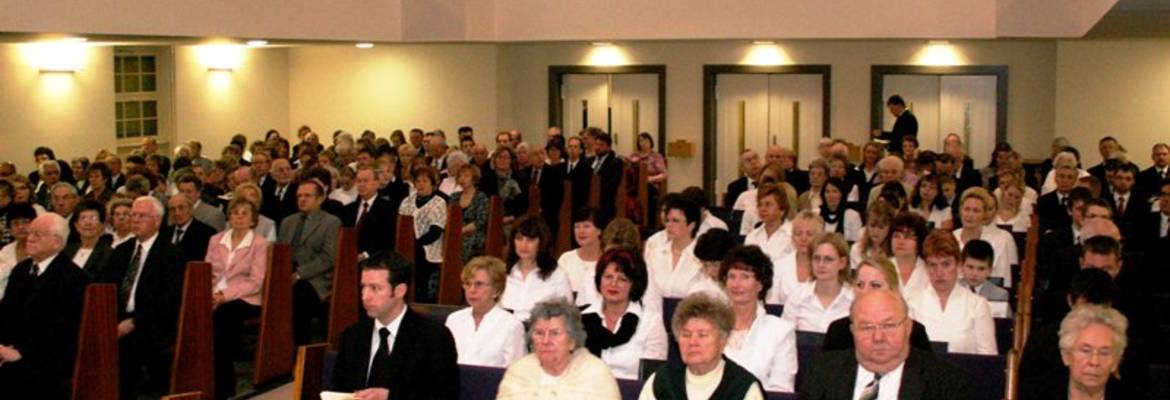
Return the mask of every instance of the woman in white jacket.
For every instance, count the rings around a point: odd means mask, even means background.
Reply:
[[[598,268],[592,279],[600,294],[582,313],[582,321],[587,334],[585,346],[589,351],[609,365],[615,377],[622,379],[637,379],[641,359],[665,360],[667,353],[667,337],[660,312],[643,306],[641,301],[648,285],[648,278],[645,264],[635,252],[624,249],[613,249],[602,254],[598,261]]]
[[[766,391],[794,392],[794,378],[798,369],[794,323],[766,313],[762,302],[768,289],[772,284],[772,263],[759,247],[751,245],[733,249],[725,258],[721,267],[720,277],[726,288],[735,316],[734,324],[724,353],[727,357],[751,372],[762,382]]]
[[[949,232],[937,230],[927,236],[923,246],[931,287],[918,293],[907,301],[910,311],[910,317],[924,325],[931,340],[948,342],[948,352],[992,355],[997,354],[995,328],[989,304],[984,298],[958,285],[958,278],[961,254],[959,243]]]

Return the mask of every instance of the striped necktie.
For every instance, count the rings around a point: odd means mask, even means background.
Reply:
[[[859,400],[873,400],[877,399],[879,392],[879,386],[881,375],[875,373],[874,378],[862,391],[861,395],[859,396]]]

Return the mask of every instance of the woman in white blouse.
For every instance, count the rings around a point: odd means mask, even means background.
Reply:
[[[516,317],[522,321],[526,321],[536,303],[554,297],[571,298],[572,291],[565,271],[560,270],[551,255],[552,251],[551,235],[547,226],[539,216],[526,216],[517,221],[516,227],[512,230],[510,251],[508,258],[508,270],[507,283],[500,301],[500,306],[513,312]]]
[[[132,202],[128,199],[122,199],[118,198],[110,201],[107,207],[108,222],[107,232],[112,235],[111,248],[115,247],[134,237],[132,232],[131,215]]]
[[[849,254],[851,268],[855,268],[860,261],[867,258],[890,258],[890,227],[897,211],[885,201],[873,201],[868,208],[864,233],[860,235],[860,239],[852,245]]]
[[[762,301],[771,284],[773,271],[771,261],[757,246],[750,245],[733,249],[725,258],[721,267],[721,280],[725,286],[735,315],[735,319],[729,340],[724,352],[727,357],[753,373],[763,384],[766,391],[794,392],[794,380],[798,367],[795,340],[796,324],[792,321],[767,314]]]
[[[785,305],[783,319],[794,322],[798,331],[825,333],[830,323],[835,320],[848,315],[853,296],[850,281],[848,247],[842,236],[834,232],[828,232],[817,237],[813,244],[812,260],[814,280],[800,285],[798,289]]]
[[[600,294],[582,313],[582,320],[586,333],[585,348],[608,364],[617,379],[637,379],[641,359],[665,360],[667,355],[667,338],[661,313],[643,306],[641,301],[648,284],[646,267],[636,252],[624,249],[613,249],[603,254],[596,265],[602,266],[593,276],[593,282],[600,290]]]
[[[997,351],[994,322],[986,299],[957,285],[961,253],[959,244],[952,235],[940,230],[932,232],[924,242],[924,254],[931,287],[908,299],[910,317],[924,325],[931,340],[948,342],[948,352],[995,355]]]
[[[855,243],[861,235],[863,224],[859,213],[847,204],[844,193],[848,184],[838,178],[831,178],[825,184],[820,194],[822,206],[816,210],[825,222],[825,230],[841,233],[849,244]]]
[[[767,304],[784,304],[798,289],[800,285],[813,279],[811,246],[815,238],[824,232],[824,223],[820,216],[811,211],[806,210],[798,214],[792,222],[791,246],[793,250],[773,261],[774,270],[771,288],[767,292],[765,299]]]
[[[1010,183],[1006,185],[1001,181],[1000,187],[996,189],[994,193],[998,206],[995,214],[994,225],[1010,232],[1026,233],[1031,224],[1032,204],[1025,200],[1024,187],[1021,182],[1020,184]]]
[[[2,299],[11,273],[18,263],[29,257],[26,248],[26,244],[28,236],[28,225],[37,215],[35,209],[27,203],[11,203],[6,211],[7,228],[14,240],[0,249],[0,299]]]
[[[910,210],[926,219],[928,229],[941,229],[948,230],[953,229],[953,223],[952,210],[945,197],[941,195],[941,184],[939,175],[926,175],[919,180],[909,200]]]
[[[776,185],[764,185],[757,190],[757,210],[762,224],[754,229],[745,237],[744,245],[757,245],[775,262],[792,250],[791,241],[792,225],[786,221],[791,206],[782,188]]]
[[[472,258],[464,267],[461,276],[465,298],[469,307],[457,311],[449,315],[446,321],[446,326],[451,332],[455,340],[459,364],[498,367],[507,367],[526,354],[523,323],[512,314],[501,308],[497,302],[504,291],[507,280],[507,274],[504,261],[488,255]]]
[[[967,242],[974,239],[981,239],[988,242],[996,251],[992,266],[991,276],[1003,279],[1003,287],[1012,287],[1011,266],[1018,263],[1018,253],[1014,239],[1010,233],[993,225],[989,225],[996,209],[996,201],[985,188],[973,187],[965,190],[960,199],[960,216],[962,223],[962,227],[953,231],[954,238],[959,242],[960,248]]]
[[[759,188],[768,185],[778,185],[786,197],[786,204],[793,208],[798,204],[798,195],[793,187],[784,181],[784,168],[777,162],[769,162],[761,171],[756,189],[751,189],[740,194],[733,206],[733,210],[740,210],[744,211],[739,229],[740,234],[745,235],[749,234],[761,220],[758,210]]]
[[[443,235],[447,220],[447,204],[443,197],[438,195],[436,185],[438,181],[438,172],[429,166],[415,166],[413,173],[414,191],[403,200],[399,209],[399,214],[413,216],[413,231],[415,238],[414,250],[415,280],[417,284],[415,290],[415,300],[421,302],[433,302],[438,298],[437,285],[439,268],[443,261]]]
[[[694,254],[694,238],[701,215],[698,206],[691,202],[680,198],[670,199],[664,207],[666,211],[665,229],[668,239],[667,243],[656,248],[646,260],[649,274],[651,290],[660,297],[681,298],[688,294],[692,285],[700,279],[701,263]],[[646,299],[650,303],[655,303],[654,299]]]
[[[595,272],[597,261],[602,252],[601,235],[605,225],[600,219],[599,211],[595,208],[583,208],[574,212],[572,222],[573,236],[580,247],[563,253],[558,260],[558,269],[564,271],[569,280],[570,286],[576,295],[575,305],[588,305],[596,298],[597,290],[592,281]]]
[[[900,290],[904,297],[909,297],[929,287],[929,280],[925,267],[925,263],[921,256],[922,243],[928,233],[925,220],[919,215],[909,212],[901,212],[895,217],[891,226],[891,244],[893,256],[890,260],[897,268]]]
[[[809,189],[799,195],[797,205],[797,209],[802,211],[807,210],[811,210],[816,211],[822,209],[823,199],[821,194],[829,176],[829,166],[827,161],[822,159],[818,159],[811,162],[809,166],[808,173]]]

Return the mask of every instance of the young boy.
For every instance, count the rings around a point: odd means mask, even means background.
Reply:
[[[962,251],[962,274],[961,285],[962,287],[982,296],[991,303],[993,318],[1011,318],[1011,311],[1008,305],[1009,295],[1007,290],[987,280],[991,272],[991,264],[994,259],[994,250],[988,242],[978,239],[967,242]]]

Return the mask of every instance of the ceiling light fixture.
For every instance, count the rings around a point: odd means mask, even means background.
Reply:
[[[246,42],[247,47],[252,47],[254,48],[259,47],[263,47],[268,45],[268,41],[264,40],[260,40],[259,39],[255,40],[250,40]]]
[[[775,43],[774,41],[768,40],[756,40],[752,41],[753,46],[754,45],[774,45]]]
[[[613,46],[613,43],[611,42],[597,41],[599,42],[592,42],[591,44],[592,46],[601,47],[608,47]]]
[[[360,49],[369,49],[374,47],[374,44],[369,42],[362,42],[355,44],[356,45],[354,46]]]

